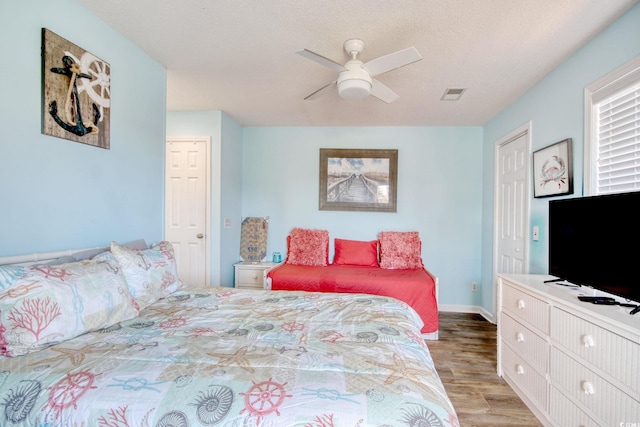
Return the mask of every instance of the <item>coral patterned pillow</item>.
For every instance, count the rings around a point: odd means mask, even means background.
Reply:
[[[289,238],[289,245],[287,259],[287,264],[313,266],[328,266],[328,256],[329,234],[327,230],[323,230],[294,228],[291,232]]]
[[[83,261],[53,266],[36,266],[29,275],[17,280],[12,288],[0,295],[0,355],[9,356],[17,356],[37,351],[62,341],[70,339],[90,331],[107,327],[117,323],[137,316],[138,312],[123,275],[118,268],[116,260]]]
[[[378,241],[359,241],[340,239],[336,238],[334,241],[334,254],[333,265],[354,265],[378,267]]]
[[[141,250],[128,248],[115,242],[111,242],[111,250],[121,267],[131,292],[141,310],[159,299],[167,296],[182,287],[178,277],[177,267],[173,247],[170,242],[163,241],[153,245],[148,249]]]
[[[380,267],[387,269],[414,269],[423,267],[421,256],[421,242],[418,232],[379,232],[380,250]]]

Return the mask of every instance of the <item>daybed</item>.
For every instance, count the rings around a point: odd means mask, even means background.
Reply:
[[[147,249],[130,249],[113,243],[111,250],[88,260],[55,265],[0,266],[0,347],[5,357],[0,357],[0,425],[5,426],[201,426],[412,426],[417,425],[458,426],[458,420],[419,332],[420,318],[404,304],[391,298],[345,294],[243,290],[218,287],[193,289],[178,282],[172,246],[164,241]]]
[[[421,330],[424,338],[435,340],[438,334],[437,278],[425,269],[421,256],[421,242],[417,232],[379,232],[379,240],[369,241],[357,241],[334,238],[334,263],[328,264],[328,231],[294,228],[288,239],[288,254],[285,262],[265,272],[265,281],[267,288],[274,290],[300,290],[318,292],[362,293],[392,297],[404,302],[416,311],[423,323]]]

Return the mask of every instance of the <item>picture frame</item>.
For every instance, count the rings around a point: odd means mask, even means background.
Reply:
[[[398,149],[335,149],[321,148],[319,158],[319,210],[346,211],[393,212],[397,212],[397,173]]]
[[[41,36],[42,40],[42,81],[41,130],[42,134],[85,144],[105,149],[110,149],[110,127],[111,67],[108,63],[46,28],[42,28]]]
[[[569,194],[573,193],[572,151],[572,139],[568,138],[533,152],[534,198],[540,198]]]
[[[269,222],[269,217],[243,217],[241,224],[240,256],[243,262],[257,263],[266,261],[267,253],[268,228]]]

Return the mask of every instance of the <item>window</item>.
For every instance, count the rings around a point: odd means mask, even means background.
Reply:
[[[585,148],[584,152],[585,194],[592,195],[636,191],[640,191],[640,56],[589,86],[585,90]]]

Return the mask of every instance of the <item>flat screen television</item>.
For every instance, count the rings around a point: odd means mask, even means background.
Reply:
[[[640,304],[640,192],[627,193],[555,200],[549,201],[549,274],[575,284],[592,287],[624,298]]]

